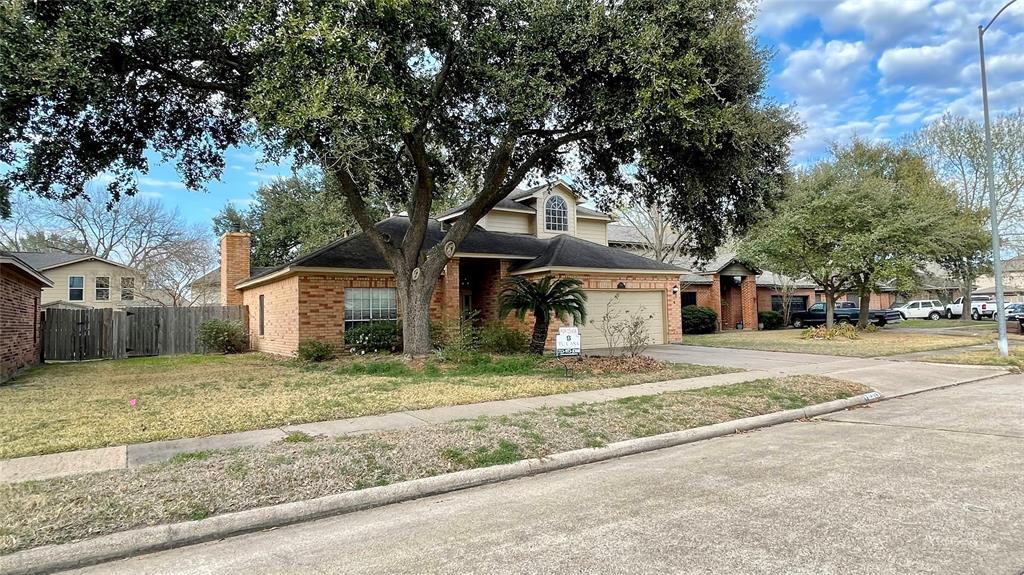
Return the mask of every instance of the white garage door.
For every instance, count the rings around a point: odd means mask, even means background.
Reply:
[[[599,290],[585,290],[587,297],[587,310],[588,318],[585,326],[580,326],[581,344],[583,349],[607,348],[606,340],[602,332],[602,319],[611,303],[612,307],[619,315],[614,324],[626,320],[633,314],[642,314],[647,318],[647,327],[652,345],[665,343],[664,291]]]

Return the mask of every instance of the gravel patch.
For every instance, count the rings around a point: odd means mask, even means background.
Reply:
[[[0,486],[0,554],[46,544],[62,543],[147,525],[201,519],[214,515],[419,478],[471,468],[497,464],[694,427],[848,397],[869,391],[863,385],[817,376],[797,376],[612,401],[536,410],[510,416],[485,417],[406,430],[347,436],[335,439],[320,437],[282,442],[268,447],[182,454],[171,461],[136,469]]]

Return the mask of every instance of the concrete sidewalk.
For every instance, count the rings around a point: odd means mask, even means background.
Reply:
[[[711,573],[778,574],[1019,573],[1024,563],[1024,509],[1024,376],[1016,375],[841,412],[808,422],[796,422],[579,467],[102,564],[72,572],[78,575],[130,575],[142,573],[173,575],[278,575],[284,573],[408,574],[417,573],[627,574],[644,573],[704,574]]]
[[[1002,367],[967,366],[873,359],[690,346],[656,346],[647,353],[659,360],[752,369],[748,371],[562,394],[415,410],[196,438],[188,438],[0,460],[0,483],[44,479],[75,474],[131,468],[168,460],[176,454],[189,452],[265,446],[281,440],[292,432],[331,436],[400,429],[484,416],[505,415],[541,408],[607,401],[623,398],[746,382],[764,378],[794,375],[825,375],[864,384],[889,398],[993,377],[1007,373]]]
[[[196,438],[187,438],[0,460],[0,483],[44,479],[69,475],[130,468],[165,461],[179,453],[265,446],[281,440],[294,431],[313,435],[339,436],[348,434],[401,429],[489,415],[505,415],[546,407],[556,407],[582,403],[601,402],[627,397],[648,395],[751,381],[777,375],[763,371],[747,371],[640,384],[636,385],[553,395],[404,411],[345,419],[310,423]]]

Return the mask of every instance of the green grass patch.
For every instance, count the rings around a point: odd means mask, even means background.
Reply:
[[[288,443],[306,443],[311,442],[315,439],[313,437],[303,432],[299,431],[294,431],[287,434],[282,440],[283,442]]]
[[[168,460],[169,463],[174,464],[181,464],[194,461],[203,461],[208,459],[212,456],[212,451],[206,450],[201,451],[197,451],[177,453]]]

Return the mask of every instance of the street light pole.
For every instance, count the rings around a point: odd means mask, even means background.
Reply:
[[[986,150],[987,172],[986,182],[989,198],[990,218],[993,258],[993,273],[995,284],[997,306],[996,311],[998,327],[998,349],[1001,356],[1008,357],[1009,354],[1007,336],[1004,294],[1002,279],[1001,245],[999,233],[997,207],[997,200],[995,190],[994,166],[988,97],[984,42],[984,34],[995,21],[1015,0],[1011,0],[1001,8],[987,25],[978,27],[981,78]]]

